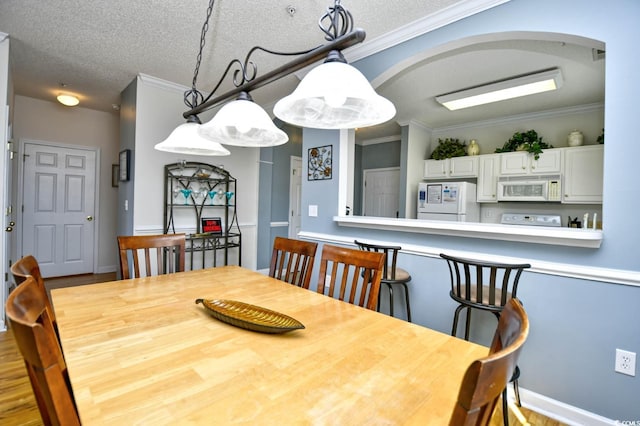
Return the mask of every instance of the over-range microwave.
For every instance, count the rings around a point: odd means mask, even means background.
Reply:
[[[503,177],[499,178],[497,185],[497,197],[498,201],[521,201],[544,202],[560,202],[562,193],[561,176],[557,175],[547,176],[531,176]]]

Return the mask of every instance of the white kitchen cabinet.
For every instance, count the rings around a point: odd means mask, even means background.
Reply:
[[[565,149],[563,198],[561,203],[570,204],[601,204],[603,192],[603,171],[604,145],[586,145],[588,146],[573,147]]]
[[[478,156],[464,156],[462,157],[457,157],[441,160],[425,160],[424,167],[424,179],[440,179],[466,177],[478,177]]]
[[[524,151],[505,153],[501,154],[500,174],[504,176],[542,174],[560,174],[562,166],[562,149],[550,149],[542,152],[539,156],[538,160],[535,159],[534,154]]]
[[[501,155],[499,154],[493,154],[489,155],[483,155],[479,157],[479,165],[477,185],[477,201],[483,203],[497,202],[497,183],[499,174]]]

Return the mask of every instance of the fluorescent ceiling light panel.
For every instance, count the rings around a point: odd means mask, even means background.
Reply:
[[[436,100],[441,104],[450,110],[456,110],[514,98],[558,89],[562,86],[563,80],[559,68],[514,78],[443,95],[436,96]]]

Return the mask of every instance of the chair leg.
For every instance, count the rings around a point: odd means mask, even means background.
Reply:
[[[389,293],[389,304],[390,316],[393,317],[394,315],[394,306],[393,293],[393,289],[391,284],[385,283],[387,285]]]
[[[502,398],[503,418],[503,422],[505,426],[509,425],[508,413],[509,414],[508,410],[507,395],[507,389],[506,386],[502,393]]]
[[[409,296],[408,286],[404,283],[401,283],[404,288],[405,294],[406,305],[408,322],[412,322],[411,317],[410,303]]]
[[[451,335],[456,337],[457,332],[457,328],[460,311],[466,307],[462,305],[459,305],[456,309],[454,314],[454,318]]]
[[[472,309],[469,307],[467,307],[466,321],[465,332],[465,340],[469,341],[469,332],[471,320],[471,315]]]

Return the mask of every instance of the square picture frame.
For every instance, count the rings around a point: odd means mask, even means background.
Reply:
[[[332,179],[332,145],[319,146],[321,147],[310,148],[308,151],[308,181],[327,180]]]
[[[119,185],[119,165],[117,164],[112,164],[112,169],[111,186],[114,187],[118,187]]]
[[[130,177],[130,163],[131,149],[126,149],[121,151],[119,155],[119,181],[129,181]]]

